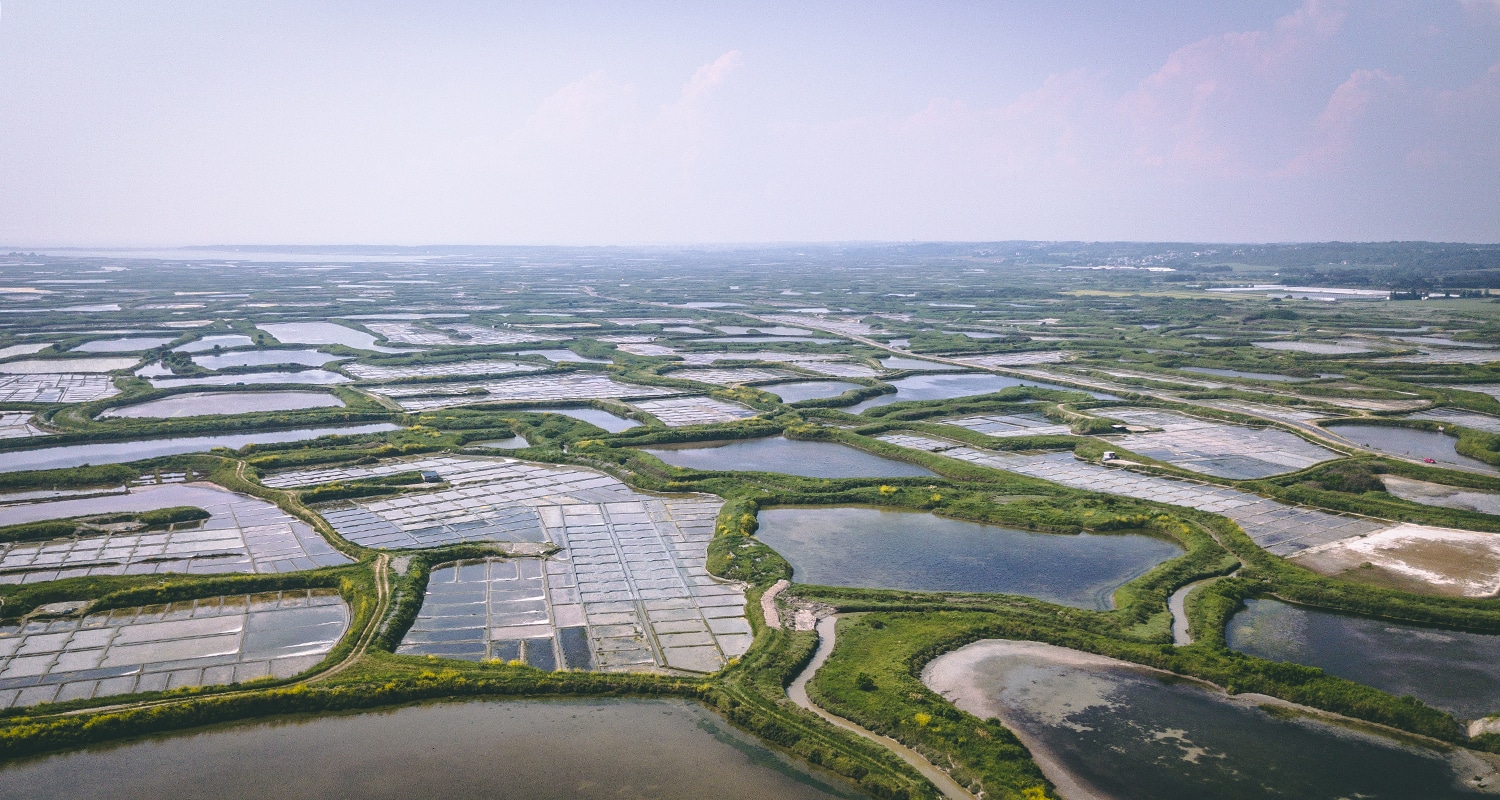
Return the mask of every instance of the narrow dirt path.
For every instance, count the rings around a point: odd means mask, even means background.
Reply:
[[[938,768],[920,754],[891,738],[877,734],[855,723],[825,710],[813,703],[806,691],[807,684],[826,661],[834,646],[836,616],[830,616],[820,621],[817,627],[819,643],[813,658],[787,689],[788,696],[798,705],[818,715],[835,726],[849,731],[876,743],[894,752],[935,785],[949,800],[974,800],[976,796],[968,791],[946,772]]]
[[[377,593],[376,607],[365,629],[348,655],[338,663],[319,673],[306,677],[300,682],[308,683],[329,678],[343,671],[365,654],[389,607],[391,594],[389,586],[389,570],[390,556],[382,552],[376,559],[373,565],[374,576]]]

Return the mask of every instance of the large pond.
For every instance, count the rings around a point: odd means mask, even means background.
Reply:
[[[164,345],[176,340],[176,335],[160,337],[133,337],[90,341],[73,348],[72,352],[106,353],[119,352],[138,352]]]
[[[371,800],[443,797],[447,800],[536,800],[644,798],[786,798],[793,800],[864,797],[838,779],[818,772],[770,749],[696,704],[678,700],[521,700],[434,704],[352,715],[285,718],[149,739],[20,762],[0,771],[0,796],[38,800],[107,797],[123,800],[171,798],[214,800],[363,798]]]
[[[296,344],[339,344],[359,349],[389,353],[412,353],[413,349],[395,349],[375,345],[376,338],[370,334],[330,322],[295,322],[291,323],[270,323],[257,326],[281,342]]]
[[[1168,541],[1138,534],[1043,534],[945,518],[922,512],[853,507],[832,508],[783,508],[760,511],[758,537],[790,561],[796,581],[813,584],[927,591],[993,592],[1025,595],[1060,604],[1101,610],[1111,608],[1114,589],[1184,551]]]
[[[1231,697],[1211,687],[1116,660],[1035,642],[981,641],[934,659],[923,672],[923,681],[962,709],[982,718],[997,717],[1019,735],[1065,796],[1112,798],[1119,800],[1260,800],[1264,798],[1398,800],[1480,797],[1459,783],[1493,770],[1461,749],[1440,753],[1317,721],[1300,714],[1270,714],[1252,698]]]
[[[1410,695],[1464,719],[1476,719],[1500,710],[1500,636],[1436,629],[1307,608],[1273,600],[1247,600],[1245,609],[1232,617],[1226,630],[1227,646],[1258,657],[1319,667],[1332,675],[1363,683],[1399,696]]]
[[[896,393],[882,395],[843,409],[850,413],[859,413],[866,409],[899,402],[940,400],[966,396],[992,393],[1014,386],[1030,386],[1054,390],[1078,392],[1084,391],[1059,385],[986,373],[964,373],[949,375],[915,375],[888,382],[897,389]],[[1105,398],[1109,396],[1086,392],[1096,397]]]
[[[175,348],[176,351],[193,353],[210,351],[217,347],[225,349],[250,346],[255,342],[248,336],[240,334],[223,334],[206,336],[202,338]]]
[[[344,357],[321,353],[314,350],[297,350],[271,349],[269,350],[233,351],[215,355],[196,355],[192,360],[201,367],[214,370],[236,367],[284,364],[295,364],[317,367]]]
[[[205,415],[297,410],[334,407],[344,407],[345,403],[328,393],[301,391],[280,392],[193,392],[111,409],[100,416],[107,417],[146,418],[179,418]]]
[[[1439,432],[1405,428],[1354,423],[1343,423],[1323,426],[1330,432],[1363,446],[1380,452],[1417,459],[1431,458],[1440,464],[1460,467],[1469,470],[1495,473],[1500,471],[1482,461],[1458,454],[1456,450],[1456,439]]]
[[[262,444],[308,440],[327,435],[354,435],[395,430],[400,427],[386,422],[353,426],[312,428],[230,435],[167,438],[108,443],[64,446],[7,452],[0,456],[0,472],[66,468],[88,465],[123,463],[164,456],[207,451],[216,447],[239,448],[249,444]]]
[[[291,372],[278,371],[219,375],[205,375],[175,378],[154,378],[150,381],[155,388],[169,388],[200,385],[205,386],[214,386],[268,384],[293,384],[328,385],[349,382],[351,379],[341,374],[324,370],[314,369]]]
[[[713,471],[724,470],[777,472],[808,477],[827,478],[927,476],[936,474],[912,463],[884,458],[838,443],[792,440],[781,437],[768,437],[759,439],[690,443],[641,449],[677,467]]]
[[[756,387],[779,397],[784,403],[793,403],[805,400],[836,397],[849,390],[863,388],[857,384],[840,381],[804,381],[798,382]]]
[[[518,408],[513,410],[518,412],[559,414],[590,423],[610,433],[617,433],[642,425],[638,421],[618,416],[602,410],[590,408]]]

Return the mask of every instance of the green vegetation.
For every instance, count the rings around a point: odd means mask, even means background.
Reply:
[[[0,527],[0,542],[38,541],[100,532],[109,528],[120,529],[161,528],[181,523],[207,519],[212,515],[204,509],[188,506],[180,506],[141,512],[128,512],[82,516],[66,519],[46,520]]]
[[[814,634],[768,629],[759,617],[759,593],[792,573],[788,561],[756,537],[759,511],[780,506],[863,505],[904,509],[1061,535],[1122,530],[1174,540],[1185,552],[1118,589],[1113,611],[1079,610],[1018,596],[794,585],[785,597],[842,612],[837,649],[808,689],[819,705],[916,749],[989,798],[1039,798],[1052,790],[1019,742],[1000,723],[964,714],[920,684],[920,668],[942,652],[986,636],[1050,642],[1213,682],[1232,692],[1256,692],[1462,746],[1500,751],[1500,734],[1468,738],[1449,714],[1299,665],[1274,663],[1227,650],[1223,627],[1248,598],[1265,597],[1400,621],[1500,634],[1500,600],[1433,597],[1322,576],[1260,550],[1231,520],[1187,509],[1078,490],[880,441],[878,435],[905,430],[991,450],[1069,452],[1088,461],[1114,449],[1143,471],[1241,489],[1287,503],[1401,521],[1500,533],[1500,516],[1413,503],[1385,492],[1387,475],[1500,492],[1500,478],[1355,452],[1310,468],[1251,482],[1216,479],[1131,453],[1114,439],[1113,407],[1142,405],[1317,437],[1311,416],[1434,430],[1442,425],[1462,454],[1500,466],[1500,435],[1453,422],[1404,417],[1413,408],[1444,407],[1500,416],[1500,364],[1440,343],[1500,344],[1500,325],[1487,289],[1500,269],[1496,248],[1392,244],[1206,248],[1071,244],[802,248],[773,257],[730,250],[682,257],[712,265],[713,280],[663,267],[660,254],[562,251],[493,268],[455,265],[446,281],[410,282],[409,265],[326,266],[327,285],[262,265],[217,275],[168,264],[111,275],[110,292],[71,283],[82,301],[120,302],[109,325],[144,330],[178,319],[159,310],[191,292],[207,324],[143,355],[180,374],[255,375],[271,365],[208,371],[171,346],[211,333],[244,333],[274,362],[280,345],[256,323],[301,318],[347,319],[397,307],[333,288],[362,280],[399,282],[401,309],[465,314],[413,323],[459,342],[388,355],[329,345],[321,350],[377,366],[436,366],[494,358],[493,374],[429,375],[399,381],[420,395],[512,377],[501,364],[527,362],[532,377],[584,373],[741,403],[758,416],[734,422],[671,428],[615,399],[509,402],[477,385],[460,407],[404,414],[379,379],[326,388],[347,407],[175,419],[100,418],[100,411],[209,387],[159,389],[121,369],[114,396],[67,403],[24,399],[2,407],[33,412],[49,436],[0,440],[0,452],[81,443],[387,421],[403,429],[79,469],[0,473],[0,491],[117,489],[151,473],[180,472],[265,499],[317,529],[356,563],[283,575],[78,577],[0,587],[0,614],[15,621],[47,603],[83,599],[99,610],[282,589],[335,588],[352,605],[352,631],[311,677],[11,709],[0,726],[0,758],[233,719],[293,712],[321,713],[446,697],[670,695],[697,699],[785,750],[834,771],[881,798],[928,798],[936,791],[892,753],[791,704],[784,689],[813,656]],[[711,573],[748,583],[754,646],[716,676],[542,672],[523,666],[400,656],[393,652],[415,620],[433,567],[506,555],[501,547],[475,544],[405,553],[375,552],[341,539],[309,505],[437,488],[412,472],[275,491],[255,479],[282,469],[370,465],[410,455],[484,451],[471,445],[521,435],[529,447],[502,455],[603,470],[646,492],[711,494],[725,500],[707,553]],[[770,472],[681,470],[641,451],[644,446],[777,436],[839,443],[928,468],[936,477],[820,480]],[[885,351],[819,328],[826,325],[911,352],[958,358],[993,356],[999,372],[1079,389],[1075,392],[1016,386],[994,394],[882,405],[855,416],[842,409],[895,390],[890,381],[910,373],[877,369]],[[808,379],[834,379],[800,358],[839,356],[838,378],[858,386],[840,396],[785,404],[760,387],[698,384],[689,366],[756,367]],[[1416,302],[1285,300],[1205,290],[1276,281],[1327,282],[1411,294],[1451,287],[1465,296]],[[50,520],[0,528],[0,543],[85,535],[109,527],[191,525],[207,512],[182,509]],[[1070,429],[1065,435],[991,437],[941,420],[975,414],[1040,414]],[[41,355],[69,361],[68,347],[106,334],[81,333],[77,315],[38,311],[23,331],[58,343]],[[765,328],[802,321],[830,343],[713,341],[712,325]],[[588,406],[635,418],[643,425],[615,435],[569,416],[516,410]],[[1173,647],[1167,598],[1185,584],[1211,578],[1187,603],[1194,645]],[[1255,347],[1261,341],[1340,343],[1353,338],[1371,352],[1325,354]],[[553,363],[517,350],[562,348],[609,363]],[[1172,267],[1175,272],[1062,270],[1081,263]],[[68,281],[91,271],[47,256],[47,268]],[[476,344],[482,331],[524,335],[515,345]],[[212,387],[212,391],[261,391],[294,383]],[[30,341],[8,330],[0,346]],[[831,310],[794,313],[792,302]]]

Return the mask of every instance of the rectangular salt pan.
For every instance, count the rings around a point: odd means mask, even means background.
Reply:
[[[349,610],[340,596],[332,590],[299,590],[276,593],[209,598],[160,606],[119,609],[76,618],[32,622],[0,629],[0,707],[28,706],[39,703],[247,681],[266,677],[289,678],[314,666],[325,657],[349,628]]]

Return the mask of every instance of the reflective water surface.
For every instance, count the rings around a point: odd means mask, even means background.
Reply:
[[[1137,534],[1089,534],[1067,535],[1036,533],[935,516],[924,512],[852,507],[830,508],[776,508],[760,511],[757,537],[783,555],[793,565],[795,581],[813,584],[932,591],[992,592],[1027,595],[1052,602],[1093,609],[1111,609],[1114,589],[1184,551],[1168,541]]]
[[[670,800],[781,798],[796,800],[864,797],[848,785],[767,748],[697,704],[679,700],[521,700],[516,701],[431,704],[388,711],[316,718],[295,717],[215,728],[25,761],[0,771],[0,796],[41,800],[107,797],[127,800],[178,798],[185,800],[328,800],[332,798],[482,800],[533,800],[659,798]]]
[[[1178,368],[1184,371],[1227,377],[1234,377],[1279,382],[1300,382],[1312,379],[1271,373],[1249,372],[1232,369],[1211,368],[1203,367],[1186,366]]]
[[[168,378],[152,378],[151,382],[154,388],[170,388],[197,385],[210,386],[268,384],[292,384],[327,385],[350,382],[349,378],[338,373],[317,369],[292,372],[278,371],[220,375],[203,375],[192,377]]]
[[[1270,660],[1292,662],[1318,667],[1333,675],[1369,685],[1398,696],[1411,695],[1432,706],[1446,710],[1463,719],[1475,719],[1500,710],[1500,635],[1488,635],[1416,626],[1292,605],[1277,600],[1246,600],[1246,609],[1232,616],[1226,631],[1227,645],[1233,649]]]
[[[132,337],[102,340],[94,340],[72,348],[73,352],[107,353],[114,352],[138,352],[170,343],[178,337],[174,335],[153,337]]]
[[[395,349],[375,345],[376,338],[370,334],[330,322],[261,323],[258,327],[284,343],[307,344],[340,344],[355,348],[387,353],[416,352],[412,349]]]
[[[238,334],[223,334],[206,336],[173,349],[177,351],[193,353],[210,351],[217,347],[225,349],[239,347],[251,346],[255,343],[249,336]]]
[[[519,412],[559,414],[590,423],[610,433],[617,433],[642,425],[635,420],[615,415],[599,409],[589,408],[520,408],[514,410]]]
[[[1059,385],[986,373],[963,373],[951,375],[916,375],[887,382],[898,389],[896,393],[881,395],[849,407],[845,411],[856,414],[866,409],[906,401],[937,400],[992,393],[1014,386],[1030,386],[1063,391],[1083,391]],[[1087,392],[1097,397],[1108,396]]]
[[[577,354],[569,349],[553,349],[527,350],[519,351],[517,355],[539,355],[555,363],[567,362],[580,363],[610,363],[610,360],[588,358]]]
[[[386,422],[354,426],[311,428],[230,435],[168,438],[109,443],[65,446],[10,452],[0,455],[0,472],[61,468],[101,464],[122,463],[163,456],[207,451],[215,447],[239,448],[249,444],[300,441],[326,435],[353,435],[397,430],[398,426]]]
[[[193,356],[193,362],[207,369],[215,370],[233,367],[252,366],[262,366],[282,364],[296,364],[316,367],[343,358],[311,350],[267,349],[269,350],[232,351],[217,355],[211,354]]]
[[[804,381],[756,387],[779,397],[784,403],[794,403],[804,400],[836,397],[852,389],[863,388],[859,385],[841,381]]]
[[[1494,473],[1500,471],[1482,461],[1458,454],[1456,450],[1456,439],[1440,432],[1404,428],[1353,423],[1342,423],[1323,426],[1326,430],[1360,445],[1382,452],[1417,459],[1430,458],[1442,465],[1459,467],[1470,470]]]
[[[1112,659],[1035,642],[984,640],[938,657],[922,673],[925,684],[981,718],[998,717],[1023,739],[1051,779],[1075,787],[1073,794],[1122,800],[1259,800],[1263,798],[1398,800],[1432,800],[1484,796],[1461,785],[1476,775],[1494,776],[1493,769],[1461,750],[1439,753],[1318,721],[1297,713],[1270,713],[1253,698],[1228,696],[1217,689]]]
[[[913,358],[897,356],[885,358],[880,361],[887,369],[896,370],[922,370],[955,371],[963,368],[953,365]],[[893,344],[901,340],[893,340]]]
[[[107,417],[142,418],[177,418],[207,415],[296,410],[345,406],[342,401],[328,393],[285,391],[281,392],[193,392],[111,409],[100,416]]]

